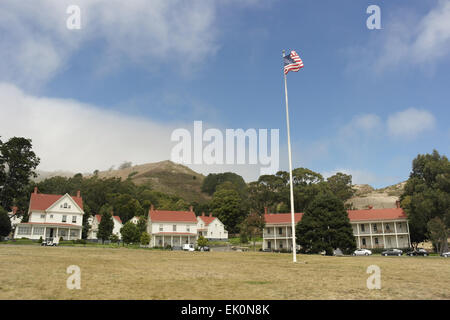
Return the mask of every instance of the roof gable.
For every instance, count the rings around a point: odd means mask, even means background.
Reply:
[[[216,219],[220,221],[217,217],[207,216],[198,216],[198,218],[199,218],[204,222],[205,226],[208,226],[210,224]]]
[[[79,207],[82,212],[83,210],[83,202],[82,197],[73,197],[67,194],[63,196],[63,195],[46,194],[36,193],[32,193],[30,198],[30,202],[29,211],[45,211],[51,207],[63,197],[67,196],[72,199],[73,202]]]

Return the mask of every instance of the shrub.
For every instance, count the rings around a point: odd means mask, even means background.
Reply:
[[[150,241],[150,235],[146,232],[142,232],[140,239],[140,241],[141,245],[145,245],[145,246],[149,245]]]
[[[38,243],[42,243],[43,241],[43,240],[42,236],[41,236],[38,241]]]

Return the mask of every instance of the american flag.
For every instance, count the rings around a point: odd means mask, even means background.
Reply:
[[[294,51],[291,51],[290,54],[284,57],[284,74],[286,74],[290,71],[293,71],[298,72],[304,66],[302,61],[298,54]]]

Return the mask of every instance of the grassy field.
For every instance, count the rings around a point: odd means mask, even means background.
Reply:
[[[0,245],[0,299],[450,299],[450,259],[438,257],[330,257],[310,255],[299,255],[297,264],[292,263],[290,254],[251,252],[198,252],[160,251],[140,249],[79,247],[46,247],[22,245]],[[366,270],[369,265],[378,265],[381,269],[381,290],[368,290],[366,286],[367,275]],[[69,265],[78,265],[81,269],[81,290],[69,290],[66,286],[67,275],[66,270]]]

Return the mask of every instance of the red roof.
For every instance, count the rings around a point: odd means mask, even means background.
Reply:
[[[45,211],[61,198],[64,196],[62,195],[45,194],[37,193],[33,193],[31,194],[30,203],[30,211]],[[83,202],[82,197],[70,196],[82,210],[83,210]]]
[[[381,220],[387,220],[406,219],[407,217],[403,209],[399,208],[390,208],[388,209],[376,209],[354,210],[348,210],[348,216],[351,221],[358,221]],[[291,223],[291,213],[279,213],[277,214],[265,214],[265,220],[266,224],[282,224]],[[302,219],[303,213],[295,213],[295,223],[297,223]]]
[[[402,208],[389,208],[387,209],[376,209],[354,210],[349,210],[348,213],[349,218],[351,221],[376,220],[389,220],[404,219],[408,218]]]
[[[100,224],[101,221],[101,217],[103,216],[99,215],[95,215],[95,217]],[[119,222],[122,224],[121,218],[118,216],[113,216],[113,218],[114,218]]]
[[[278,224],[291,223],[291,213],[279,213],[277,214],[265,214],[265,222],[268,224]],[[295,223],[298,223],[301,219],[303,215],[303,213],[295,213],[294,215]]]
[[[205,226],[208,226],[215,218],[216,220],[216,217],[208,216],[202,216],[204,215],[198,217],[201,218],[205,224]]]
[[[197,220],[194,212],[192,211],[177,211],[155,210],[150,210],[149,212],[149,216],[150,220],[156,222],[156,221],[165,222],[184,222],[197,223]]]

